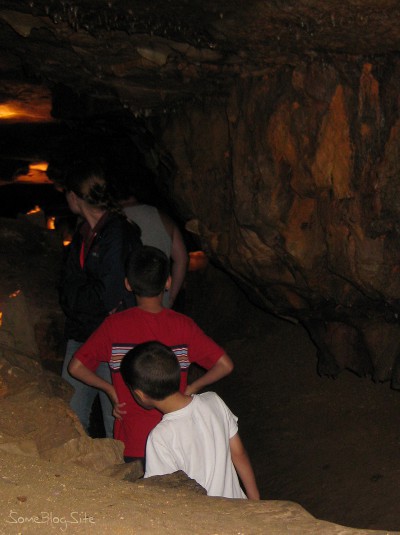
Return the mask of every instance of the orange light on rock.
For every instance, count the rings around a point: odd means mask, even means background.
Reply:
[[[47,225],[46,225],[48,230],[55,230],[55,217],[49,217],[47,220]]]
[[[48,166],[48,162],[41,161],[43,162],[36,162],[29,164],[28,173],[24,174],[17,175],[16,180],[18,182],[22,182],[37,183],[41,184],[46,183],[50,184],[51,182],[48,177],[46,173]]]
[[[69,245],[70,244],[72,240],[70,239],[65,239],[64,241],[63,239],[63,244],[65,247]]]
[[[41,206],[36,205],[35,207],[25,214],[19,214],[18,218],[26,221],[30,223],[31,224],[36,225],[42,228],[47,228],[46,217],[44,211],[39,207]]]
[[[21,292],[21,290],[17,289],[19,290],[17,290],[9,295],[9,298],[14,298],[18,296]]]
[[[15,118],[19,116],[19,111],[17,107],[12,105],[13,104],[0,104],[0,119],[8,119]]]
[[[44,162],[38,162],[30,164],[29,167],[30,170],[37,170],[46,172],[48,168],[48,162],[42,161]]]
[[[202,270],[206,268],[208,264],[208,258],[204,252],[202,251],[195,251],[189,253],[189,265],[188,270],[191,271],[195,271]]]
[[[12,100],[0,104],[0,121],[17,122],[51,122],[54,120],[51,114],[51,97],[43,94],[43,98],[38,98],[34,100],[31,99],[27,102]]]
[[[42,211],[41,210],[41,209],[37,204],[33,209],[26,213],[28,214],[25,215],[31,215],[35,214]]]

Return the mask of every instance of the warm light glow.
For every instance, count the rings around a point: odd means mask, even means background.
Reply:
[[[17,108],[10,104],[0,104],[0,119],[8,119],[17,117],[19,115],[19,111]]]
[[[42,161],[44,162],[38,162],[30,164],[29,167],[30,170],[37,170],[46,172],[48,168],[48,162]]]
[[[208,263],[208,259],[206,255],[203,251],[195,251],[189,253],[189,265],[188,270],[191,271],[195,271],[205,269]]]
[[[55,217],[49,217],[47,220],[47,229],[50,230],[55,230]]]
[[[29,164],[29,169],[27,174],[23,175],[17,175],[16,182],[43,183],[51,183],[46,173],[48,166],[48,162],[37,162]]]
[[[21,292],[21,290],[17,290],[8,296],[10,297],[8,298],[14,298],[18,296]]]
[[[49,122],[53,121],[51,114],[51,99],[38,99],[40,100],[27,102],[10,100],[7,102],[0,104],[0,120],[15,122],[21,121],[22,122]]]
[[[4,312],[0,311],[0,327],[2,326],[3,322],[3,313]]]
[[[33,209],[26,213],[28,214],[25,215],[31,215],[36,213],[41,212],[41,208],[40,207],[36,205]]]
[[[70,244],[72,240],[70,239],[65,239],[64,241],[63,239],[63,244],[65,247],[69,245]]]

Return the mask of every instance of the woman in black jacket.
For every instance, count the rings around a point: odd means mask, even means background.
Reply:
[[[78,416],[84,428],[88,432],[92,404],[98,391],[72,378],[66,369],[75,352],[109,314],[135,304],[134,295],[125,288],[125,262],[130,252],[141,245],[139,228],[124,217],[110,196],[102,167],[97,163],[86,161],[74,163],[63,175],[62,184],[70,210],[82,220],[75,233],[66,256],[59,289],[60,303],[66,316],[65,331],[67,345],[62,375],[76,390],[69,404]],[[111,402],[103,392],[99,392],[106,436],[112,437],[114,421]],[[104,379],[111,381],[108,365],[98,367],[97,373]]]

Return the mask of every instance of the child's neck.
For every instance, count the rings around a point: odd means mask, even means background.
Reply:
[[[184,395],[180,392],[177,392],[169,396],[163,400],[156,402],[155,406],[158,410],[164,414],[172,413],[181,409],[189,405],[192,401],[192,397]]]
[[[158,313],[162,311],[164,307],[163,308],[162,301],[162,294],[155,297],[146,297],[136,296],[138,308],[148,312],[154,313]]]

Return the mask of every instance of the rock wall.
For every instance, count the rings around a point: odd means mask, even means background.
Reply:
[[[189,221],[186,227],[200,236],[204,246],[213,258],[239,282],[252,300],[274,314],[302,322],[319,348],[319,373],[336,376],[344,367],[379,381],[391,380],[394,387],[400,387],[400,373],[397,361],[400,343],[398,316],[400,311],[399,244],[399,162],[400,134],[398,87],[400,79],[398,59],[388,58],[371,63],[353,57],[346,61],[331,56],[328,60],[267,69],[257,78],[243,78],[228,96],[202,103],[166,120],[161,142],[175,159],[178,170],[171,190]]]

